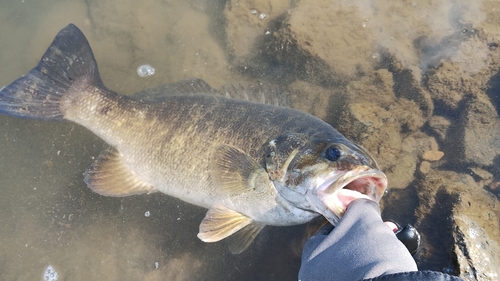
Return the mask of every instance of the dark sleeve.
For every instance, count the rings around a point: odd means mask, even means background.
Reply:
[[[362,280],[365,281],[418,281],[464,281],[461,278],[438,272],[434,271],[417,271],[415,272],[409,272],[390,274],[368,279]]]
[[[417,271],[416,263],[406,248],[396,237],[392,230],[384,224],[381,218],[379,205],[373,201],[365,199],[357,199],[350,204],[345,214],[341,219],[338,225],[328,234],[327,230],[322,230],[316,235],[310,238],[305,245],[302,256],[302,263],[299,273],[299,280],[305,281],[310,280],[359,280],[397,273]]]

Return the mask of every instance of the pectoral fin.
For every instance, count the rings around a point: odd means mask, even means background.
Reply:
[[[106,196],[119,197],[145,193],[151,193],[156,191],[153,187],[141,181],[129,167],[126,164],[121,153],[114,148],[110,147],[109,149],[103,150],[99,156],[84,174],[84,181],[94,192]]]
[[[199,228],[198,238],[205,242],[217,242],[231,235],[241,229],[250,224],[253,220],[249,217],[220,205],[215,205],[209,209]]]
[[[248,248],[255,238],[266,225],[254,222],[253,222],[248,225],[242,229],[232,235],[225,240],[227,243],[228,247],[232,254],[238,254],[242,252]]]
[[[229,145],[220,145],[212,152],[211,159],[211,175],[214,185],[215,186],[223,189],[230,194],[240,193],[249,191],[262,192],[268,192],[274,190],[273,186],[264,168],[253,158],[240,149]]]

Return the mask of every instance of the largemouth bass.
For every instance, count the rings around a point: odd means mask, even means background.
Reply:
[[[59,32],[35,69],[0,90],[0,112],[7,115],[45,120],[68,120],[84,126],[109,144],[111,148],[104,150],[84,174],[84,181],[93,191],[105,196],[125,196],[158,191],[196,205],[209,209],[199,228],[198,238],[206,242],[215,242],[234,234],[230,248],[235,253],[244,251],[265,225],[284,226],[302,224],[322,214],[333,224],[337,223],[350,201],[360,196],[379,202],[387,186],[386,176],[379,168],[376,162],[365,150],[349,141],[330,125],[311,115],[290,108],[263,104],[221,96],[212,93],[183,95],[171,94],[155,102],[121,95],[106,88],[101,80],[95,59],[86,38],[76,26],[70,24]]]

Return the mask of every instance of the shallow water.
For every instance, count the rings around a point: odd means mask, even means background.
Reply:
[[[267,227],[247,251],[236,256],[230,254],[224,243],[203,243],[196,236],[199,224],[207,211],[161,194],[116,198],[100,197],[85,186],[82,174],[106,144],[87,130],[75,124],[26,120],[0,115],[0,122],[0,244],[0,280],[41,280],[48,266],[52,266],[59,275],[59,280],[295,280],[300,264],[300,257],[297,253],[297,241],[303,238],[304,226],[282,228]],[[222,11],[225,1],[123,1],[107,1],[57,0],[43,1],[20,0],[3,2],[0,16],[0,86],[8,84],[34,67],[57,32],[69,23],[75,23],[87,37],[94,52],[104,82],[111,89],[123,94],[133,94],[143,89],[192,77],[202,78],[215,88],[243,82],[257,83],[255,76],[261,79],[265,74],[255,75],[237,71],[224,47]],[[419,61],[417,54],[403,54],[405,64],[426,68],[437,57],[449,56],[433,50],[431,58]],[[154,76],[142,77],[137,76],[137,67],[148,63],[155,68]],[[284,79],[272,82],[285,83],[294,75],[281,75],[286,69],[276,67],[273,76]],[[414,203],[411,208],[389,212],[402,218],[412,218]],[[387,48],[396,48],[386,41]],[[409,203],[394,201],[405,206]],[[431,31],[423,28],[422,33]]]
[[[230,255],[224,243],[206,244],[197,239],[198,227],[206,210],[160,194],[122,198],[106,198],[93,193],[84,185],[82,173],[106,145],[86,129],[74,124],[36,121],[0,116],[1,154],[0,239],[0,280],[41,280],[48,266],[52,266],[61,280],[237,280],[270,278],[293,279],[296,275],[300,261],[288,239],[301,227],[282,229],[268,228],[249,250],[238,256]],[[105,2],[91,3],[83,1],[47,1],[42,4],[33,0],[2,3],[0,31],[2,39],[0,43],[0,85],[6,85],[35,66],[37,62],[57,32],[71,22],[80,27],[90,41],[103,77],[108,87],[125,94],[131,94],[143,89],[189,77],[202,77],[214,86],[219,86],[229,77],[228,73],[206,74],[207,70],[220,63],[211,53],[209,58],[196,59],[211,51],[204,38],[209,37],[207,8],[202,1],[183,4],[148,1],[133,9],[134,1],[117,5]],[[124,23],[125,28],[112,29],[114,24],[119,25],[123,15],[114,15],[125,10],[119,5],[130,6],[127,10],[145,15],[130,18],[143,23]],[[136,70],[141,64],[150,64],[157,70],[153,76],[146,78],[138,77]],[[168,39],[155,37],[159,30],[179,29]],[[200,38],[191,38],[193,30],[198,33],[206,33]],[[152,45],[141,49],[138,55],[134,46]],[[192,26],[181,21],[202,21]],[[187,60],[191,69],[183,69]],[[155,30],[153,35],[148,34],[149,29]]]

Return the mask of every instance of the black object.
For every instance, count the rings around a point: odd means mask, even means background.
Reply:
[[[416,253],[420,245],[420,240],[421,238],[419,232],[411,225],[409,224],[401,228],[398,224],[398,229],[395,233],[396,237],[404,244],[410,253],[412,255]]]

